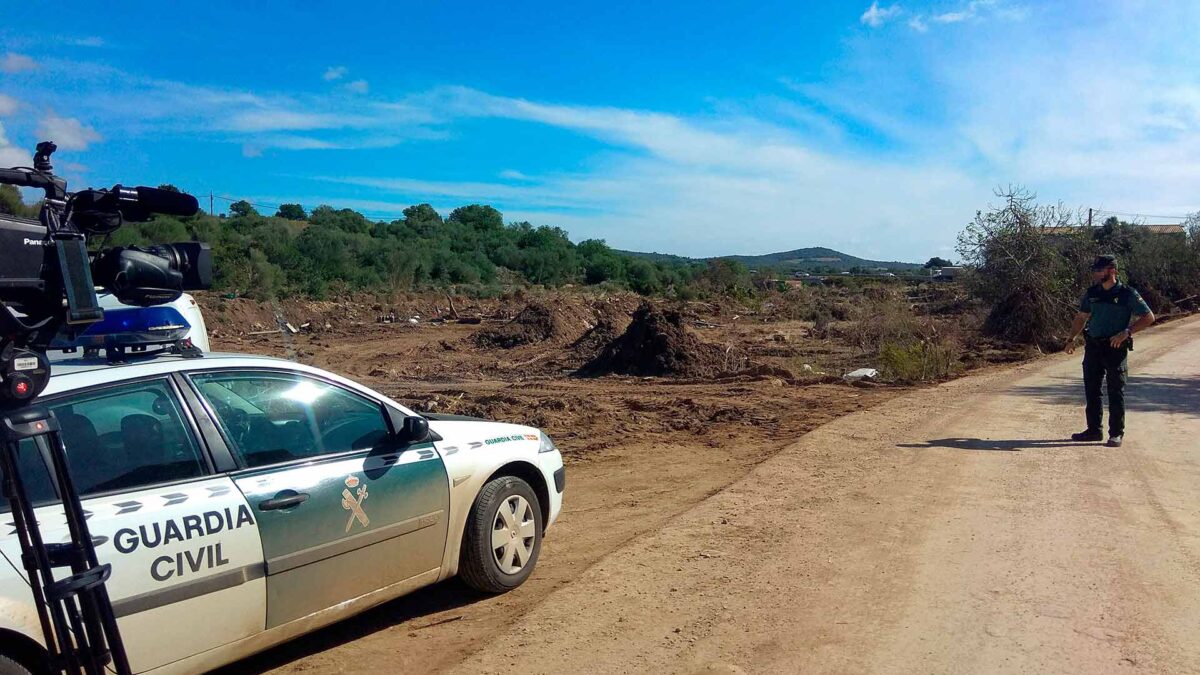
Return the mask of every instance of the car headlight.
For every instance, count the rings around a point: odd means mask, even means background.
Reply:
[[[539,430],[540,440],[539,449],[539,453],[545,453],[554,452],[558,450],[551,438],[543,431]]]

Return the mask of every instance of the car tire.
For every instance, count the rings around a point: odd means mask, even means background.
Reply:
[[[0,655],[0,675],[32,675],[32,671],[24,665],[17,661],[5,656]]]
[[[503,593],[519,586],[530,576],[537,562],[542,538],[543,518],[539,500],[535,492],[527,482],[514,476],[501,476],[489,482],[482,488],[473,505],[466,524],[458,574],[471,587],[487,593]]]

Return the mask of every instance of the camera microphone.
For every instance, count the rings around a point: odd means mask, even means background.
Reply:
[[[196,214],[199,209],[198,200],[193,196],[186,193],[142,186],[130,187],[115,185],[111,192],[116,194],[121,202],[134,202],[142,209],[148,212],[179,216],[191,216]]]

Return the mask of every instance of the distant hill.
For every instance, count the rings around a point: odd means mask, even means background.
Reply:
[[[922,264],[893,261],[877,261],[859,258],[832,249],[821,247],[808,247],[789,251],[753,256],[717,256],[712,258],[696,259],[667,254],[621,251],[626,254],[655,261],[676,262],[702,261],[712,259],[724,259],[737,260],[752,269],[775,269],[788,272],[795,271],[809,271],[820,268],[827,268],[839,271],[843,271],[858,267],[865,268],[882,268],[894,271],[920,269]]]

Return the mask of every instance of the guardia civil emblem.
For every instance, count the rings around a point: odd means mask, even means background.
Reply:
[[[350,512],[350,517],[345,528],[346,533],[350,532],[356,520],[365,528],[369,526],[369,518],[363,509],[362,504],[368,496],[367,485],[359,485],[360,481],[356,476],[350,475],[345,480],[346,487],[342,493],[341,506]],[[350,492],[357,486],[356,493]]]

